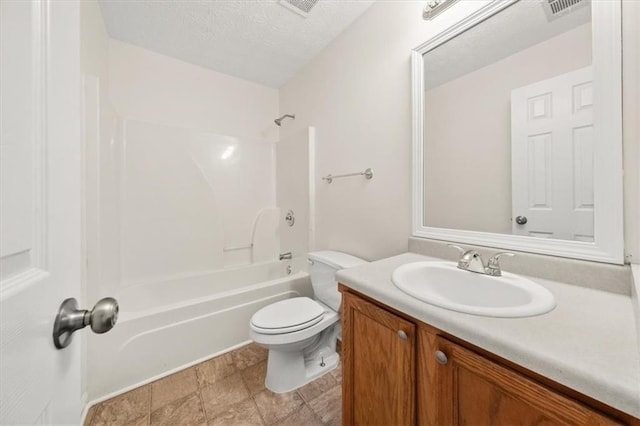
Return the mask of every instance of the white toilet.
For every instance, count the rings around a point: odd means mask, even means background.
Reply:
[[[335,276],[337,270],[351,267],[366,263],[364,260],[344,253],[332,251],[309,252],[310,276],[316,300],[305,297],[297,297],[276,302],[261,309],[252,316],[250,323],[250,336],[254,342],[269,349],[266,382],[266,387],[273,392],[282,393],[296,389],[334,369],[339,365],[339,356],[336,351],[336,339],[340,332],[339,315],[341,295],[338,291]]]

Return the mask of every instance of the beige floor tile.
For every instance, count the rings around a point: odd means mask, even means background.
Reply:
[[[200,390],[205,412],[208,419],[213,419],[226,410],[231,406],[249,398],[250,396],[248,391],[239,373],[237,373],[227,378],[218,381],[214,384]]]
[[[341,386],[336,386],[321,395],[308,403],[310,407],[321,419],[323,423],[329,423],[334,424],[338,419],[338,423],[341,418],[342,410]]]
[[[267,359],[268,354],[268,350],[254,343],[248,345],[238,349],[232,352],[237,368],[241,370],[256,364]]]
[[[315,414],[307,405],[303,405],[302,408],[285,419],[277,424],[277,426],[322,426],[323,424],[319,418]]]
[[[111,425],[127,425],[140,418],[148,415],[150,410],[150,390],[149,386],[143,386],[96,405],[96,410],[91,423],[92,426]]]
[[[151,426],[198,425],[202,424],[206,421],[199,393],[196,392],[166,405],[156,410],[151,413]]]
[[[208,426],[262,426],[263,423],[255,403],[252,399],[248,399],[232,406],[225,411],[217,415],[208,422]]]
[[[296,391],[278,395],[265,389],[264,382],[266,374],[268,351],[257,345],[251,344],[155,382],[91,407],[85,420],[85,426],[120,425],[144,426],[151,425],[185,425],[204,426],[208,418],[208,426],[221,425],[259,425],[298,426],[341,425],[341,391],[342,371],[340,367]]]
[[[342,418],[341,413],[340,415],[332,419],[326,423],[323,424],[326,426],[342,426]]]
[[[241,374],[249,391],[252,396],[264,390],[265,388],[265,382],[267,367],[267,361],[263,361],[259,363],[247,368],[242,370]]]
[[[141,417],[129,423],[127,423],[127,426],[149,426],[150,424],[150,415],[146,415],[146,416]]]
[[[198,390],[195,368],[189,368],[166,377],[155,382],[151,383],[151,412],[155,410],[195,392]]]
[[[329,373],[328,373],[298,389],[299,394],[301,395],[306,402],[308,402],[316,398],[335,386],[338,386],[338,383],[334,377]]]
[[[271,425],[287,417],[303,405],[304,401],[296,391],[280,394],[274,393],[268,390],[264,390],[253,397],[256,403],[263,419],[267,425]]]
[[[338,383],[342,383],[342,366],[339,366],[339,367],[333,370],[330,374],[335,378]]]
[[[209,360],[195,366],[199,386],[202,388],[212,384],[235,373],[237,370],[232,353],[227,353]]]

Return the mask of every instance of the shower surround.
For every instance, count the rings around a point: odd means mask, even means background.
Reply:
[[[251,315],[264,305],[289,297],[312,295],[305,259],[308,242],[308,202],[291,205],[290,200],[300,198],[283,183],[276,198],[276,177],[284,171],[297,182],[308,182],[308,174],[292,177],[287,164],[275,161],[277,154],[288,161],[308,162],[309,158],[286,152],[296,146],[295,140],[279,146],[279,128],[272,121],[279,115],[277,90],[211,71],[107,38],[102,45],[86,46],[84,77],[85,198],[86,296],[87,304],[106,296],[115,296],[120,303],[120,321],[108,335],[86,337],[86,402],[95,402],[248,343],[248,325]],[[284,222],[284,212],[292,207],[296,212],[296,226],[290,229]],[[294,259],[285,262],[277,260],[280,251],[293,251]],[[98,57],[104,45],[108,50]],[[294,233],[302,241],[293,240]]]

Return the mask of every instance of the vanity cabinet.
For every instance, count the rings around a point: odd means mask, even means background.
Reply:
[[[342,320],[343,324],[342,360],[343,364],[343,425],[350,425],[537,425],[594,425],[639,424],[637,420],[557,384],[474,347],[427,324],[420,322],[340,285],[343,296]]]
[[[437,335],[435,353],[440,357],[435,357],[438,364],[437,371],[437,390],[438,424],[489,425],[593,425],[620,424],[583,405],[532,380],[523,375],[490,360],[444,338]]]
[[[415,424],[415,411],[414,407],[415,395],[415,353],[416,325],[371,303],[347,293],[343,298],[343,344],[342,349],[343,371],[350,373],[343,376],[343,390],[348,389],[347,393],[343,393],[343,424],[380,425]]]

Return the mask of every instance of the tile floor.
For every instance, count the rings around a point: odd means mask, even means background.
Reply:
[[[295,391],[284,394],[275,394],[265,389],[264,382],[266,367],[267,351],[253,343],[236,350],[191,367],[98,404],[91,407],[85,421],[85,426],[116,425],[208,425],[296,425],[341,425],[341,368],[337,369]]]

